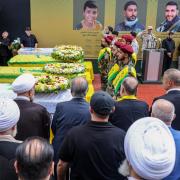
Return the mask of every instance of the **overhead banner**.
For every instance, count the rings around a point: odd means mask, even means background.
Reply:
[[[174,38],[178,47],[180,40],[180,19],[177,7],[171,4],[167,6],[168,0],[137,0],[133,1],[125,0],[96,0],[92,1],[82,0],[31,0],[31,25],[33,33],[37,36],[40,47],[53,47],[64,44],[78,45],[83,47],[85,51],[85,57],[95,59],[97,58],[100,47],[104,27],[110,25],[122,34],[132,31],[140,32],[145,30],[149,25],[153,26],[153,33],[160,38],[166,38],[169,31],[175,32]],[[174,0],[177,4],[180,8],[180,0]],[[141,58],[141,52],[138,57]]]

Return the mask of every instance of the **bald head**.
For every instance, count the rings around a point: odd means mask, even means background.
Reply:
[[[53,160],[54,152],[52,147],[45,139],[38,137],[32,137],[27,139],[19,146],[18,147],[16,151],[16,160],[15,167],[20,179],[44,179],[49,176],[50,176],[50,169],[52,168],[53,164]]]
[[[74,78],[71,83],[71,93],[73,97],[83,97],[81,98],[85,97],[86,93],[87,93],[88,85],[88,84],[85,78],[81,77],[76,77],[78,78]]]
[[[156,101],[155,101],[152,107],[152,111],[151,116],[155,117],[161,120],[166,123],[171,123],[175,117],[175,108],[173,104],[171,102],[164,99],[160,99]]]
[[[128,77],[126,78],[125,78],[121,86],[122,86],[122,89],[123,87],[127,95],[135,95],[137,91],[138,83],[137,79],[133,77]]]

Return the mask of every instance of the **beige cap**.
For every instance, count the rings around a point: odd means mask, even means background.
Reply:
[[[147,26],[149,27],[146,29],[151,30],[154,28],[152,26]]]

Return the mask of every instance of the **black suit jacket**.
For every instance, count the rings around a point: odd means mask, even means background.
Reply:
[[[24,141],[27,137],[35,136],[39,136],[45,138],[45,139],[49,139],[50,125],[50,116],[46,109],[42,106],[38,104],[25,100],[18,100],[20,99],[16,100],[15,101],[19,107],[20,111],[20,119],[17,124],[17,132],[16,139]]]
[[[148,104],[146,102],[138,100],[134,100],[127,99],[120,101],[119,101],[115,103],[115,112],[110,115],[109,120],[112,124],[124,130],[125,131],[127,131],[129,127],[130,127],[132,123],[138,119],[148,116],[149,116]]]
[[[0,180],[18,180],[18,178],[14,168],[15,155],[16,149],[20,144],[21,143],[16,142],[4,141],[0,141]]]
[[[159,99],[164,99],[169,101],[173,103],[175,107],[175,111],[176,117],[173,121],[172,123],[172,127],[177,130],[180,130],[180,90],[172,90],[170,91],[166,94],[162,96],[158,97],[157,97],[152,101],[154,102]]]
[[[65,136],[67,133],[72,127],[84,124],[88,121],[90,121],[91,118],[89,110],[89,103],[88,103],[82,98],[74,98],[71,100],[66,102],[62,102],[57,104],[55,113],[53,118],[52,125],[51,127],[54,135],[53,144],[52,142],[55,153],[54,154],[54,158],[55,162],[57,162],[59,158],[58,154]]]

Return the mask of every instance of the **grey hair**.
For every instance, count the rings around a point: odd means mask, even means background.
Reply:
[[[88,83],[86,79],[82,77],[77,77],[73,79],[71,83],[71,93],[73,97],[79,97],[84,98],[86,95],[88,88]]]
[[[165,122],[170,122],[174,119],[175,113],[175,108],[173,104],[171,102],[164,99],[160,99],[156,101],[155,101],[153,105],[152,106],[152,116],[157,118]]]
[[[167,70],[164,72],[164,75],[166,75],[168,79],[174,82],[176,86],[177,85],[180,85],[180,71],[177,69],[171,68]]]
[[[126,92],[130,95],[135,95],[137,92],[138,82],[136,78],[132,77],[126,77],[122,83],[123,86]]]

